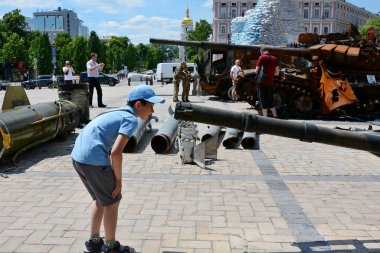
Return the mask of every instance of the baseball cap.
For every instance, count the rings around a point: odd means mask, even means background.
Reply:
[[[66,61],[66,64],[70,64],[70,61]]]
[[[141,99],[153,103],[164,103],[165,101],[165,99],[155,95],[154,91],[151,88],[144,84],[142,84],[138,86],[132,88],[128,95],[128,101],[135,101]]]

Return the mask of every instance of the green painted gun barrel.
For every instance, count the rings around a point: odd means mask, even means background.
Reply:
[[[31,148],[38,145],[70,132],[78,125],[80,118],[79,109],[74,103],[64,100],[59,100],[55,102],[37,104],[17,107],[12,109],[2,111],[0,114],[0,159],[6,158],[14,155],[12,160],[15,161],[18,155]]]
[[[367,151],[376,153],[380,153],[380,136],[373,133],[366,133],[335,129],[318,126],[314,124],[305,122],[296,122],[288,120],[283,120],[264,117],[255,114],[249,113],[232,112],[232,111],[195,105],[189,103],[177,102],[174,117],[178,120],[185,120],[233,128],[249,132],[256,132],[296,139],[306,142],[315,142],[332,145]]]

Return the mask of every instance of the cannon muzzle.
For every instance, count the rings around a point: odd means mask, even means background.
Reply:
[[[318,126],[314,124],[305,122],[297,122],[270,118],[248,113],[231,112],[231,111],[195,105],[188,103],[179,102],[176,106],[174,118],[178,119],[228,127],[250,132],[256,132],[297,139],[307,142],[315,142],[332,145],[362,150],[371,152],[380,153],[380,136],[374,134],[348,131],[344,130],[334,129]]]

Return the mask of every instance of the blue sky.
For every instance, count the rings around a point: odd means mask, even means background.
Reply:
[[[186,1],[182,0],[0,0],[0,16],[18,7],[24,16],[32,17],[34,12],[38,10],[46,10],[50,11],[60,7],[75,11],[86,26],[95,31],[100,35],[113,35],[128,36],[134,44],[141,43],[148,43],[150,37],[159,38],[179,39],[180,25],[182,20],[185,16],[186,5],[188,4],[190,11],[190,16],[195,22],[204,19],[211,23],[212,21],[212,0],[190,0]],[[380,12],[380,0],[347,0],[351,3],[376,13]]]

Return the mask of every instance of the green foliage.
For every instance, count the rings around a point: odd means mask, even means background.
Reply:
[[[200,21],[196,23],[194,30],[188,32],[188,40],[191,41],[207,41],[212,33],[212,27],[210,23],[203,19],[200,20]],[[187,61],[192,62],[194,62],[196,58],[200,59],[200,55],[203,55],[203,49],[199,52],[197,48],[190,47],[186,47],[187,55]]]
[[[106,50],[106,68],[107,70],[111,70],[112,72],[116,72],[122,68],[122,65],[126,65],[127,57],[127,49],[129,45],[129,38],[127,37],[120,37],[112,36],[110,40],[105,44]]]
[[[53,72],[52,57],[51,50],[51,46],[48,35],[47,33],[43,33],[39,38],[37,48],[38,69],[38,73],[41,74],[50,74]]]
[[[71,56],[69,53],[68,46],[72,40],[71,39],[70,35],[67,33],[59,33],[55,39],[56,50],[56,54],[57,62],[58,73],[60,73],[60,71],[65,65],[65,63],[68,59],[69,61],[71,60]]]
[[[145,58],[145,68],[148,69],[154,69],[156,68],[158,63],[163,62],[163,60],[165,55],[163,50],[157,47],[150,46],[149,45],[147,54]]]
[[[16,58],[18,62],[27,62],[28,58],[27,53],[27,51],[24,46],[25,43],[23,38],[21,38],[18,34],[14,33],[13,33],[8,39],[6,43],[3,45],[2,52],[2,56],[4,61],[7,62],[12,62],[14,57]]]
[[[99,61],[103,61],[105,57],[103,52],[102,45],[102,44],[96,32],[95,31],[91,31],[90,34],[88,41],[88,52],[89,54],[94,53],[96,53]]]
[[[378,40],[379,42],[380,30],[380,18],[375,17],[377,18],[372,18],[367,21],[363,26],[359,27],[359,31],[362,37],[366,38],[367,31],[369,27],[375,27],[378,33]]]
[[[71,62],[76,72],[85,71],[86,69],[86,64],[89,59],[90,59],[90,55],[87,52],[87,40],[85,37],[81,36],[77,36],[70,42],[68,47],[67,49],[67,53],[71,55]]]
[[[129,44],[127,49],[126,52],[126,64],[128,68],[129,71],[131,71],[135,70],[137,63],[138,58],[136,50],[133,44]]]
[[[114,36],[107,42],[101,41],[95,31],[92,31],[88,40],[81,36],[72,38],[66,33],[59,33],[55,39],[58,74],[62,74],[62,68],[67,60],[71,62],[77,73],[86,70],[86,63],[90,58],[90,53],[94,52],[98,54],[98,63],[105,62],[105,71],[110,70],[117,71],[126,65],[130,71],[137,70],[154,69],[159,62],[164,61],[164,58],[178,58],[178,47],[174,46],[150,45],[139,44],[135,46],[131,43],[128,37],[120,37]],[[19,62],[22,61],[28,62],[33,70],[34,59],[38,59],[38,74],[50,74],[53,72],[52,57],[52,46],[46,33],[43,34],[37,31],[26,31],[27,23],[25,18],[17,8],[9,13],[4,14],[3,18],[0,22],[0,58],[4,61],[12,61],[15,56]],[[205,23],[201,21],[198,29],[203,29]],[[205,36],[200,33],[195,36]]]
[[[26,34],[25,28],[27,27],[27,23],[25,17],[19,13],[22,12],[18,9],[16,9],[12,11],[4,14],[3,18],[0,22],[1,22],[1,30],[6,33],[9,34],[15,33],[21,37],[25,36]]]

